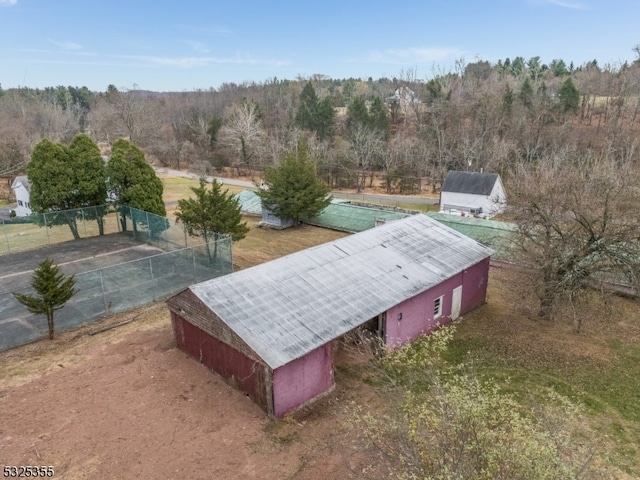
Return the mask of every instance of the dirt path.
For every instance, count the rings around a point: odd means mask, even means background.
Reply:
[[[88,334],[104,324],[94,325],[62,335],[54,341],[29,345],[0,354],[0,457],[3,465],[52,465],[55,470],[55,478],[74,479],[120,479],[143,478],[166,479],[276,479],[359,478],[352,472],[360,470],[361,456],[346,432],[344,406],[365,392],[366,386],[359,392],[348,389],[349,380],[339,381],[336,390],[312,409],[285,420],[272,421],[248,398],[175,348],[167,310],[162,304],[109,319],[113,323],[137,317],[132,323],[93,335]]]

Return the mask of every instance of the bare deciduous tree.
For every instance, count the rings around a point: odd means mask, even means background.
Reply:
[[[263,145],[265,136],[265,132],[262,125],[262,115],[258,104],[253,101],[245,99],[240,103],[233,106],[230,110],[225,123],[222,127],[219,134],[219,143],[227,146],[234,153],[234,159],[233,164],[237,169],[239,174],[241,167],[248,168],[253,180],[256,166],[260,164],[261,150]]]
[[[640,196],[640,186],[637,173],[630,168],[617,166],[614,162],[604,162],[569,154],[544,158],[536,166],[522,165],[514,172],[510,186],[509,209],[517,226],[513,247],[514,258],[528,268],[528,280],[539,301],[538,317],[552,320],[555,307],[562,301],[574,302],[591,283],[618,282],[637,286],[640,269],[640,224],[637,220],[637,200]],[[577,330],[582,323],[577,319]]]

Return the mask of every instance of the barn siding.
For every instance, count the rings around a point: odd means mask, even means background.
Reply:
[[[453,277],[434,287],[389,309],[386,316],[386,345],[392,348],[397,347],[416,338],[422,334],[431,332],[439,325],[450,322],[452,290],[462,284],[462,273]],[[442,305],[442,315],[438,318],[434,318],[434,302],[439,296],[443,296]]]
[[[312,400],[328,390],[333,386],[333,365],[331,344],[328,343],[277,369],[273,373],[274,416],[280,417],[286,413],[295,409]]]
[[[422,334],[431,332],[439,326],[450,322],[452,306],[452,293],[455,288],[462,285],[461,315],[485,303],[490,259],[488,258],[434,287],[389,309],[386,316],[386,345],[392,348],[397,347],[416,338]],[[438,318],[434,318],[434,301],[442,295],[442,315]]]
[[[486,258],[480,262],[464,271],[463,276],[463,284],[461,315],[477,307],[486,303],[486,299],[490,262],[490,258]]]
[[[259,356],[234,332],[212,311],[205,305],[201,301],[192,291],[187,289],[171,298],[166,302],[170,310],[174,312],[211,336],[220,340],[224,343],[240,351],[246,356],[255,360],[259,360]]]
[[[267,367],[263,364],[248,357],[241,352],[213,337],[198,327],[191,324],[175,312],[171,312],[172,327],[178,348],[197,360],[210,370],[220,375],[229,383],[248,395],[266,411],[271,411],[267,402],[266,382]]]

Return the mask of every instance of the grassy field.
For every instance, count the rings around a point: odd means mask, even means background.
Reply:
[[[511,393],[524,405],[545,402],[547,392],[553,391],[565,396],[583,409],[588,423],[594,432],[594,446],[619,472],[619,478],[640,478],[640,306],[637,301],[616,297],[604,303],[599,295],[588,297],[576,312],[563,312],[555,323],[536,322],[534,305],[531,299],[514,289],[514,273],[504,269],[491,268],[488,304],[466,316],[457,327],[456,336],[446,357],[451,363],[472,362],[484,379],[497,383],[503,391]],[[234,263],[241,269],[340,237],[346,234],[307,226],[282,231],[257,228],[258,218],[246,217],[251,229],[246,238],[234,245]],[[168,195],[188,195],[188,186],[197,184],[194,180],[171,179],[164,184]],[[585,326],[580,334],[573,331],[573,314],[584,316]],[[389,205],[416,210],[424,210],[425,206],[409,202]]]
[[[464,317],[458,324],[454,340],[447,354],[447,360],[454,364],[464,362],[473,365],[481,377],[498,385],[504,391],[513,394],[523,406],[546,402],[546,393],[553,391],[565,396],[583,409],[586,421],[594,433],[593,438],[584,439],[597,449],[598,455],[618,470],[614,478],[640,478],[640,304],[634,300],[617,297],[605,301],[596,293],[588,297],[573,311],[562,312],[557,321],[550,323],[535,320],[535,305],[530,297],[516,288],[515,271],[491,267],[487,304]],[[344,233],[308,226],[285,230],[262,229],[257,226],[259,218],[245,217],[251,229],[246,238],[236,243],[233,248],[234,264],[239,268],[246,268],[315,245],[343,237]],[[190,186],[197,186],[197,179],[163,178],[165,201],[172,202],[190,195]],[[575,333],[573,326],[574,314],[583,317],[584,327],[580,333]],[[233,194],[242,187],[228,187]],[[25,242],[29,236],[23,232]]]
[[[199,180],[195,179],[169,176],[165,174],[158,174],[158,176],[162,181],[164,189],[163,196],[164,201],[169,204],[167,207],[167,216],[170,218],[174,218],[174,213],[176,208],[176,204],[178,200],[195,196],[190,188],[199,186]],[[235,194],[245,190],[245,188],[231,185],[225,185],[223,189],[227,189],[231,194]]]
[[[585,326],[580,333],[575,333],[573,326],[573,312],[562,312],[557,321],[552,323],[535,320],[535,308],[530,300],[512,287],[518,282],[513,271],[491,268],[488,304],[468,315],[458,326],[455,339],[447,355],[451,363],[471,362],[482,377],[498,384],[502,390],[512,394],[525,406],[545,402],[546,394],[551,391],[558,393],[582,408],[590,426],[596,434],[591,440],[595,448],[615,467],[628,475],[621,474],[619,478],[640,478],[640,304],[636,301],[615,296],[605,303],[600,295],[594,293],[585,299],[574,314],[584,317]]]

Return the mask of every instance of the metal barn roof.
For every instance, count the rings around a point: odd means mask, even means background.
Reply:
[[[449,171],[441,188],[441,192],[450,192],[483,195],[490,195],[495,184],[499,177],[498,174],[474,172]]]
[[[359,232],[375,227],[377,219],[388,220],[395,220],[407,217],[409,214],[405,213],[344,203],[334,203],[332,202],[316,217],[312,219],[305,219],[303,223],[352,233]]]
[[[425,215],[471,238],[493,250],[492,258],[495,259],[509,261],[508,246],[516,229],[516,225],[512,223],[476,218],[468,216],[464,217],[458,215],[454,215],[443,213],[429,212]]]
[[[415,215],[243,270],[191,286],[190,290],[257,353],[272,369],[277,368],[340,336],[390,308],[438,284],[491,255],[492,251],[471,239],[423,215]]]

